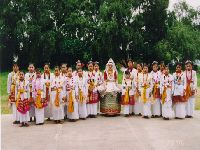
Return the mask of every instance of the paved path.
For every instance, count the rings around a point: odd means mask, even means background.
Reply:
[[[151,119],[147,120],[140,117],[134,117],[126,118],[122,116],[116,117],[104,117],[100,116],[97,118],[89,119],[85,120],[81,120],[77,122],[66,122],[63,124],[53,124],[53,122],[45,122],[46,124],[42,126],[31,125],[30,127],[26,128],[21,128],[16,125],[12,125],[12,119],[11,115],[2,115],[1,118],[2,146],[2,150],[175,150],[200,150],[200,111],[197,112],[195,112],[195,116],[193,119],[177,120],[173,120],[167,121],[160,119]]]

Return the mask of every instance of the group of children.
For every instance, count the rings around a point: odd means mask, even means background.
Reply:
[[[21,127],[25,126],[29,126],[28,122],[34,120],[38,126],[44,124],[45,117],[49,122],[52,118],[57,123],[62,123],[61,120],[65,119],[69,119],[69,121],[75,121],[79,119],[95,118],[99,112],[101,96],[99,90],[102,85],[106,84],[106,72],[102,73],[99,69],[99,63],[90,61],[87,63],[88,71],[82,71],[83,64],[79,60],[76,63],[76,70],[74,71],[64,63],[60,67],[56,66],[54,69],[54,73],[51,73],[49,64],[47,62],[44,66],[44,72],[42,73],[40,69],[35,69],[34,64],[30,63],[26,75],[23,71],[19,71],[19,66],[15,63],[14,63],[12,72],[8,74],[7,90],[9,97],[9,103],[12,109],[13,114],[14,124],[20,124]],[[123,77],[121,87],[121,104],[123,107],[122,112],[125,116],[136,115],[142,115],[144,118],[157,117],[161,116],[166,120],[174,117],[174,113],[176,118],[190,118],[193,116],[195,101],[195,94],[197,86],[197,79],[196,72],[192,68],[192,62],[187,60],[185,64],[186,68],[185,71],[182,71],[182,66],[179,62],[176,66],[176,71],[172,76],[169,72],[169,67],[161,63],[159,68],[158,62],[154,61],[152,64],[152,70],[149,74],[148,65],[138,63],[135,70],[133,66],[133,62],[130,58],[127,63],[128,68],[120,67],[123,72]]]

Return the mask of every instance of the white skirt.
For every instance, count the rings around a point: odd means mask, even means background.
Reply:
[[[40,109],[35,108],[35,114],[36,120],[36,124],[43,123],[44,123],[44,108]]]
[[[123,105],[123,114],[125,115],[130,114],[130,109],[129,105]],[[131,106],[131,105],[130,104],[130,106]]]
[[[16,121],[20,121],[19,114],[18,110],[17,112],[16,104],[14,103],[11,104],[12,110],[12,115],[13,113],[12,117],[13,115],[13,120]]]
[[[70,113],[71,112],[67,112],[67,118],[70,119],[79,119],[78,108],[78,102],[75,101],[74,104],[74,112]]]
[[[24,114],[23,114],[19,112],[18,111],[19,115],[20,123],[25,122],[31,121],[30,120],[29,111],[28,111]]]
[[[61,103],[59,107],[54,106],[52,109],[53,120],[60,120],[64,119],[64,108],[62,104]]]
[[[87,104],[87,114],[90,115],[97,115],[97,103],[92,103],[94,104]]]
[[[35,115],[35,108],[34,104],[31,104],[30,106],[29,115],[30,117],[34,117]]]
[[[145,116],[151,117],[152,113],[151,112],[151,102],[147,101],[146,103],[143,103],[143,111],[142,115]]]
[[[51,103],[49,101],[48,104],[44,109],[44,117],[47,118],[51,118],[52,116],[52,110]]]
[[[86,103],[81,103],[83,104],[79,103],[78,105],[79,109],[78,107],[79,113],[79,118],[86,118],[87,116],[87,110]]]
[[[160,99],[155,99],[155,101],[152,105],[152,115],[155,115],[160,116],[161,114],[161,106]]]
[[[143,109],[143,103],[140,101],[136,101],[134,107],[134,112],[137,116],[140,112],[142,115]]]
[[[193,116],[195,107],[195,97],[193,96],[189,98],[186,104],[186,115],[191,116]]]
[[[173,118],[174,116],[174,111],[172,109],[172,101],[168,101],[163,104],[162,105],[162,116],[166,118]]]
[[[177,102],[179,103],[176,103],[174,107],[175,109],[175,117],[181,118],[185,118],[186,114],[186,103],[182,102]]]

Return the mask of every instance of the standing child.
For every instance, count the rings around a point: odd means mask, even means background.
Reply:
[[[8,74],[7,85],[7,92],[9,96],[9,103],[11,104],[13,116],[13,120],[14,120],[13,124],[18,124],[20,123],[19,119],[19,115],[16,107],[16,99],[15,97],[16,93],[15,95],[16,82],[18,82],[19,78],[19,68],[17,63],[14,63],[13,66],[13,71]]]
[[[78,76],[76,77],[75,90],[76,98],[78,101],[79,107],[78,105],[79,109],[79,118],[85,120],[87,116],[87,109],[86,105],[87,101],[88,90],[87,79],[83,76],[83,72],[81,68],[79,68],[78,71]]]
[[[143,117],[147,119],[151,117],[152,113],[151,112],[151,102],[150,98],[152,90],[152,78],[150,74],[148,72],[148,65],[144,64],[142,76],[142,79],[139,80],[139,92],[141,99],[143,103],[143,114],[142,112]]]
[[[94,63],[94,73],[97,80],[97,89],[99,90],[99,89],[103,84],[103,75],[99,68],[99,63],[100,62],[96,61]],[[98,101],[97,108],[98,106],[97,110],[97,114],[101,113],[100,112],[100,95],[99,91],[98,92]]]
[[[53,73],[50,72],[50,65],[49,63],[45,63],[44,68],[44,74],[43,72],[42,77],[44,84],[44,89],[45,99],[47,103],[47,105],[44,109],[44,117],[49,119],[46,120],[49,121],[50,121],[50,119],[52,116],[52,109],[50,94],[50,90],[51,92],[50,86],[51,80],[52,80],[54,76]]]
[[[161,78],[160,87],[161,98],[162,104],[162,116],[164,120],[169,120],[169,119],[174,117],[174,113],[172,109],[172,91],[174,84],[173,77],[170,73],[169,75],[169,68],[170,67],[166,66],[165,65],[164,74]]]
[[[196,70],[195,72],[192,68],[192,63],[189,59],[188,61],[186,61],[185,65],[186,69],[184,74],[185,78],[184,88],[185,92],[185,99],[187,100],[186,107],[186,118],[192,118],[194,113],[195,103],[195,95],[197,88],[197,79]]]
[[[19,113],[19,115],[20,123],[21,123],[20,127],[25,127],[23,126],[27,127],[29,126],[28,122],[30,119],[29,112],[30,108],[27,94],[28,89],[28,85],[25,80],[24,77],[24,72],[21,71],[19,74],[19,80],[16,85],[16,106]]]
[[[134,101],[134,95],[135,91],[134,90],[135,88],[133,80],[131,77],[131,75],[129,71],[127,71],[129,70],[125,71],[122,83],[122,91],[121,104],[124,105],[124,110],[123,115],[124,113],[125,117],[127,117],[133,113],[133,107],[135,102]]]
[[[55,75],[53,79],[51,81],[51,91],[50,95],[51,99],[52,107],[53,121],[54,119],[55,123],[61,123],[61,120],[64,119],[64,113],[63,100],[65,96],[64,93],[64,89],[65,91],[63,84],[63,79],[60,75],[60,70],[58,66],[56,66],[54,70],[54,75]]]
[[[142,115],[142,110],[143,112],[141,97],[139,95],[139,83],[142,81],[140,81],[142,78],[142,69],[143,65],[142,63],[138,63],[137,66],[137,70],[134,77],[134,83],[136,84],[134,84],[136,88],[135,91],[134,96],[135,94],[134,98],[135,96],[134,100],[135,98],[134,113],[136,115]]]
[[[66,87],[67,103],[67,118],[71,121],[73,122],[79,119],[78,108],[78,103],[75,97],[75,80],[76,80],[72,75],[72,69],[70,66],[68,69],[68,75],[66,79]]]
[[[153,97],[152,106],[152,117],[153,117],[157,118],[161,116],[161,110],[160,95],[160,83],[161,73],[162,72],[158,71],[158,62],[156,61],[155,60],[152,64],[153,71],[152,69],[151,73],[152,79],[153,88],[152,93]]]
[[[182,65],[181,63],[177,63],[176,67],[176,71],[173,75],[174,81],[173,98],[173,100],[175,111],[175,115],[176,119],[181,119],[185,118],[186,114],[186,102],[183,96],[184,94],[184,79],[185,81],[182,69]]]
[[[29,72],[25,74],[25,79],[28,84],[28,97],[30,105],[30,109],[29,114],[30,112],[29,116],[30,114],[30,121],[32,121],[32,118],[33,116],[35,121],[35,110],[33,96],[32,83],[33,81],[36,77],[34,64],[33,63],[29,63],[28,70]]]
[[[94,62],[90,61],[88,63],[88,70],[87,74],[88,74],[87,78],[88,84],[88,98],[87,109],[88,117],[95,118],[97,114],[97,105],[99,97],[99,95],[97,89],[97,79],[94,72],[93,67],[93,63]]]
[[[33,94],[35,106],[35,113],[36,121],[36,125],[43,125],[44,123],[44,107],[48,106],[47,105],[47,103],[45,99],[44,86],[44,82],[42,78],[41,77],[41,71],[38,69],[36,69],[36,78],[33,82]]]
[[[67,77],[68,73],[67,75],[68,68],[67,67],[67,63],[62,63],[61,66],[61,71],[60,75],[63,79],[65,82]],[[64,116],[65,114],[64,119],[67,119],[67,114],[68,110],[67,112],[67,106],[65,102],[64,109]]]

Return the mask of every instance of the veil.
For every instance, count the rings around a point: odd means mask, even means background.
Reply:
[[[113,67],[113,70],[117,72],[116,73],[118,76],[118,72],[115,64],[112,58],[110,58],[107,63],[106,66],[105,71],[108,71],[108,66],[110,63]]]

